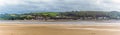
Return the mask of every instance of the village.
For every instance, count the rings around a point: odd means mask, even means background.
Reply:
[[[37,12],[31,13],[17,14],[2,14],[0,18],[2,19],[0,20],[46,20],[44,21],[49,20],[109,20],[114,19],[119,20],[120,18],[120,12],[114,11],[109,12],[99,11],[72,11],[70,12]]]

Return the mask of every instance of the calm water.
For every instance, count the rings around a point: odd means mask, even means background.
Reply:
[[[93,20],[95,21],[91,20],[86,20],[82,21],[84,20],[76,21],[59,21],[55,22],[47,21],[48,22],[44,21],[39,21],[27,20],[0,20],[0,23],[3,24],[120,24],[120,20],[95,20],[97,21]]]

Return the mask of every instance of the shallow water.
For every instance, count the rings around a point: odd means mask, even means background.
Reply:
[[[82,20],[78,21],[80,20],[76,21],[45,21],[33,20],[0,20],[0,23],[3,24],[89,24],[87,25],[94,24],[112,24],[119,25],[120,24],[120,20]]]

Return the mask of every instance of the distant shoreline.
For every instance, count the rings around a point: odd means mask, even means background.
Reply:
[[[109,20],[46,20],[49,21],[110,21],[115,20],[117,19],[113,19]],[[0,20],[1,21],[46,21],[44,20]]]
[[[0,24],[71,24],[75,25],[73,24],[84,25],[120,25],[120,20],[83,20],[71,21],[64,21],[66,20],[62,21],[45,21],[33,20],[0,20]]]

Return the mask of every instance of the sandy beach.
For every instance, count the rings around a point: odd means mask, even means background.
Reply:
[[[120,27],[118,26],[103,26],[105,25],[101,26],[87,25],[80,25],[66,24],[0,24],[0,35],[120,35]]]

